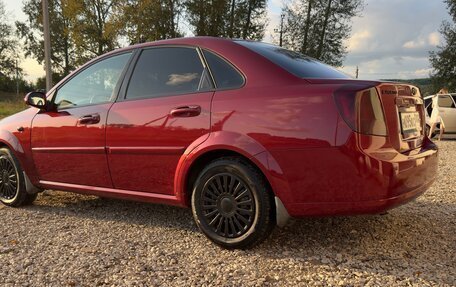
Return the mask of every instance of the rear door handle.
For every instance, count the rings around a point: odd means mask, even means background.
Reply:
[[[78,124],[88,125],[89,124],[96,124],[100,122],[100,115],[98,114],[90,114],[92,115],[87,115],[83,116],[78,119]]]
[[[192,106],[184,106],[175,108],[170,111],[170,115],[174,117],[193,117],[197,116],[201,114],[201,107],[198,105],[194,105]]]

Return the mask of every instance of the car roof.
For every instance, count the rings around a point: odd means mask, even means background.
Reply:
[[[438,95],[445,95],[456,96],[456,93],[449,93],[447,94],[437,94],[425,96],[424,99],[428,99]]]
[[[183,37],[170,39],[158,40],[157,41],[135,44],[109,52],[114,53],[121,51],[125,51],[142,48],[165,45],[185,45],[202,46],[218,44],[232,43],[236,40],[233,39],[216,37],[206,36],[197,36],[193,37]]]

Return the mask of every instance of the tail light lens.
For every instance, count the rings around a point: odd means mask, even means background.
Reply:
[[[346,87],[335,92],[334,96],[337,107],[341,116],[350,128],[359,133],[368,135],[387,136],[387,130],[382,107],[379,97],[375,88],[365,89],[360,91],[356,91],[356,87]]]

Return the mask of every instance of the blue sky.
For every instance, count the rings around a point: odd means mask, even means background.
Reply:
[[[386,79],[399,78],[403,79],[428,77],[431,70],[428,58],[429,51],[435,50],[437,45],[443,42],[438,30],[443,19],[450,19],[443,0],[365,0],[366,6],[361,17],[354,17],[351,36],[346,42],[348,52],[342,70],[353,76],[358,65],[360,78],[367,79]],[[268,0],[268,11],[269,23],[264,41],[273,42],[278,36],[272,31],[278,27],[282,5],[294,0]],[[27,79],[32,80],[44,75],[44,70],[34,59],[24,58],[21,66],[27,74]],[[21,12],[22,0],[5,0],[5,4],[11,20],[25,20],[25,15]]]

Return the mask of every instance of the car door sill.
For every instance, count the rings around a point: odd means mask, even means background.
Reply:
[[[146,202],[155,203],[166,204],[178,206],[185,206],[183,202],[177,196],[173,195],[153,193],[136,191],[116,189],[112,188],[102,187],[98,187],[83,185],[65,183],[48,181],[40,180],[39,183],[44,189],[48,189],[68,191],[83,194],[114,198],[123,199]]]

